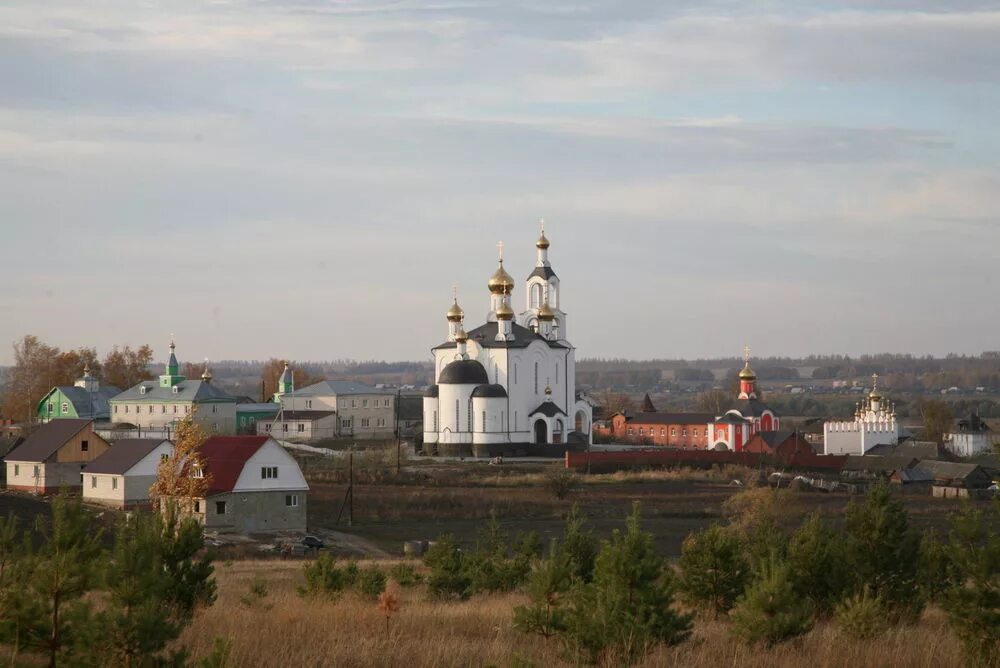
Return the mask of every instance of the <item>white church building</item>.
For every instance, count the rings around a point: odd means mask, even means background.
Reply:
[[[859,403],[852,420],[832,421],[824,423],[824,455],[862,455],[877,445],[896,445],[903,434],[903,428],[897,420],[894,407],[888,401],[877,389],[878,374],[873,376],[873,387],[865,403]]]
[[[543,230],[536,244],[537,264],[526,280],[525,310],[516,316],[511,304],[515,283],[503,266],[502,243],[498,268],[488,281],[490,303],[486,323],[466,332],[464,312],[456,299],[447,314],[448,339],[433,349],[436,381],[425,394],[423,402],[424,445],[442,454],[464,454],[489,455],[563,450],[568,446],[591,443],[592,406],[576,394],[575,349],[568,339],[566,315],[560,308],[560,283],[548,259],[550,244]]]

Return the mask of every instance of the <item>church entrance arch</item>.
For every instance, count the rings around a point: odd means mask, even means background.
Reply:
[[[575,431],[579,433],[585,434],[589,433],[589,431],[585,412],[581,410],[576,412],[575,419]]]
[[[564,425],[562,419],[556,419],[554,425],[553,430],[553,434],[552,443],[559,444],[563,443],[564,438]]]
[[[769,414],[765,414],[761,420],[761,431],[770,431],[773,429],[771,416]]]
[[[545,420],[538,419],[534,424],[534,442],[537,444],[544,444],[548,442],[547,426]]]

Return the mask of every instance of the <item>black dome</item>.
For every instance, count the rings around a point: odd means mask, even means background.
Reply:
[[[485,369],[478,361],[465,359],[466,360],[457,360],[450,363],[442,370],[438,382],[440,384],[469,385],[484,385],[489,383],[488,375]]]
[[[438,398],[439,394],[439,386],[435,384],[431,385],[425,390],[424,395],[425,398]]]
[[[472,392],[472,397],[487,398],[507,398],[508,394],[503,386],[498,384],[489,384],[487,385],[480,385]]]

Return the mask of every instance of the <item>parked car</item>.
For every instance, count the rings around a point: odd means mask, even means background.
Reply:
[[[319,538],[315,536],[311,535],[307,535],[302,539],[301,544],[307,548],[317,550],[325,548],[325,543]]]

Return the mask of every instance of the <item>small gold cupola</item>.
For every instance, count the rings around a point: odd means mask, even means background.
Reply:
[[[536,242],[536,248],[542,250],[546,250],[550,247],[550,243],[545,234],[544,227],[544,220],[540,221],[541,226],[541,230],[540,235]]]
[[[447,312],[446,318],[450,322],[460,322],[464,320],[464,310],[459,305],[457,301],[457,288],[454,288],[454,294],[453,303]]]

